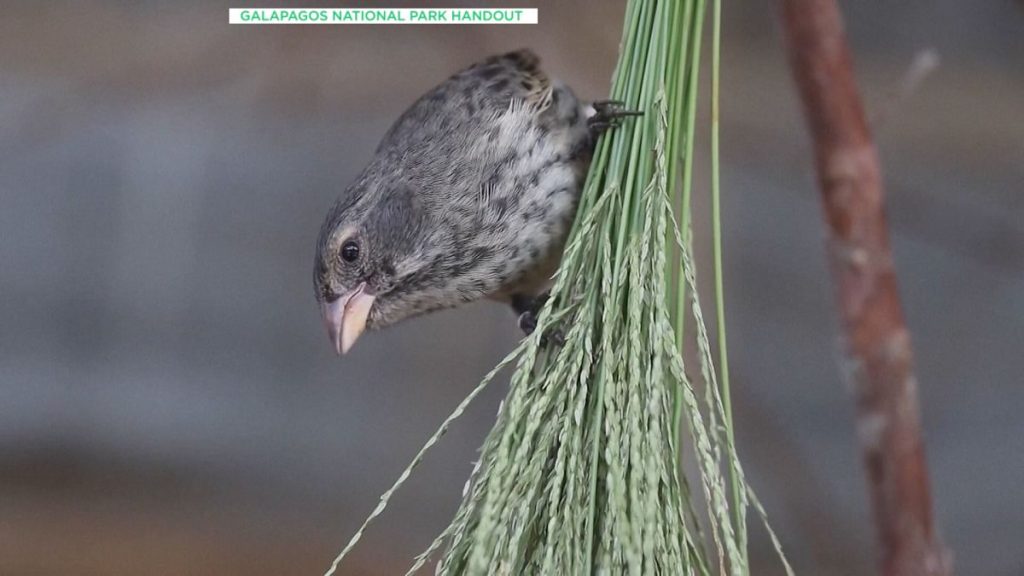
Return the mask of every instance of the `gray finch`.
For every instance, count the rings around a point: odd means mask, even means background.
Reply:
[[[326,216],[317,241],[314,271],[315,292],[333,348],[340,354],[347,352],[366,328],[377,329],[409,317],[485,298],[510,303],[520,315],[520,327],[532,331],[546,288],[560,260],[598,134],[626,113],[613,102],[583,103],[565,84],[550,78],[539,68],[539,59],[527,49],[485,59],[460,72],[419,98],[388,130],[368,166],[340,196]]]

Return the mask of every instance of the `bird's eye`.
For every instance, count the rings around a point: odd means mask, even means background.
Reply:
[[[360,250],[358,243],[350,240],[343,245],[340,253],[343,260],[350,263],[354,262],[359,258]]]

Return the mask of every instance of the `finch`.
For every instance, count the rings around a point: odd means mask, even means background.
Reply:
[[[568,86],[544,74],[534,53],[522,50],[488,58],[460,71],[419,98],[388,130],[369,164],[341,194],[328,213],[317,238],[313,283],[328,335],[337,354],[347,353],[366,328],[377,329],[413,316],[486,298],[512,304],[524,332],[532,332],[551,277],[558,266],[599,133],[631,114],[614,101],[586,103],[577,98]]]

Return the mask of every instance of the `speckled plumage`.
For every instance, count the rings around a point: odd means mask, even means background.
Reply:
[[[339,198],[325,220],[318,240],[314,278],[318,301],[331,301],[362,283],[376,297],[365,323],[375,329],[414,315],[487,297],[506,301],[517,295],[534,295],[541,292],[558,264],[592,153],[594,136],[587,120],[594,110],[577,99],[568,87],[542,73],[535,55],[525,50],[486,59],[458,73],[418,99],[387,132],[368,166]],[[359,243],[360,259],[350,263],[338,257],[342,244],[353,241]]]

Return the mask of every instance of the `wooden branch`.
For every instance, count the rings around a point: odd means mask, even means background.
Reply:
[[[857,404],[857,423],[881,553],[881,573],[886,576],[946,576],[952,573],[951,558],[935,533],[926,460],[924,454],[911,343],[902,312],[884,212],[884,193],[879,164],[855,81],[839,10],[835,0],[780,0],[790,62],[797,83],[812,136],[828,234],[828,255],[835,283],[837,304],[841,317],[848,371]]]

